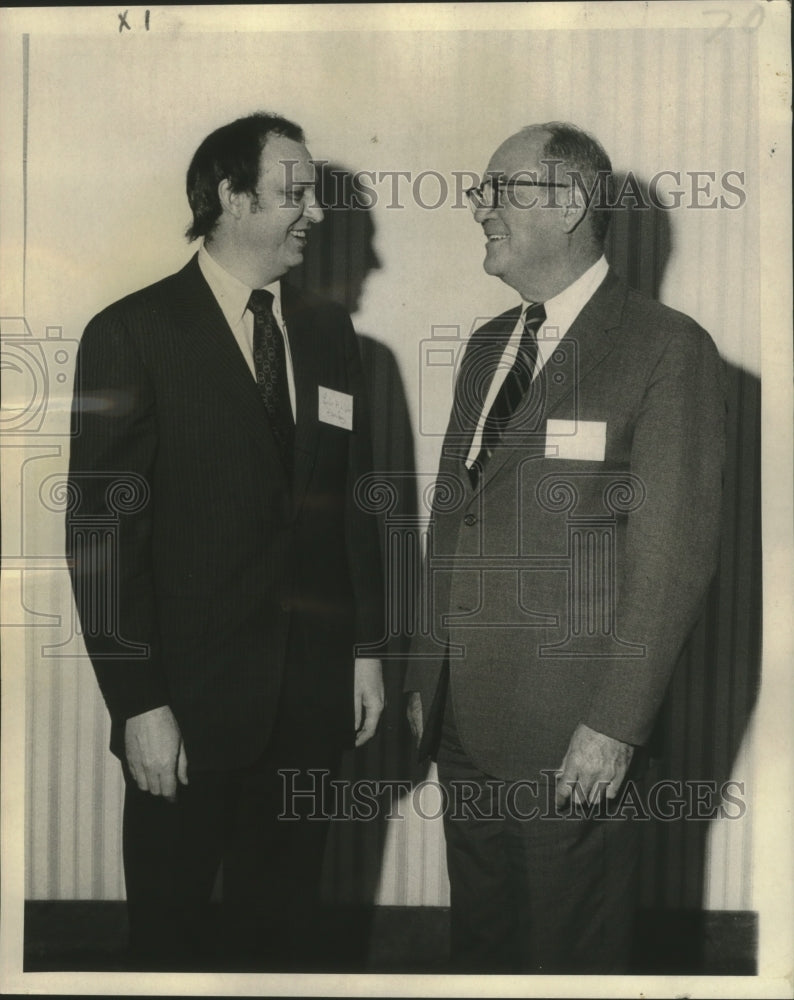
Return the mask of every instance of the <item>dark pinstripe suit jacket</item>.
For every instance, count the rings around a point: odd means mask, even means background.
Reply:
[[[426,716],[425,750],[437,735],[430,707],[437,698],[446,644],[456,721],[464,747],[477,765],[497,777],[538,779],[540,770],[558,768],[578,722],[634,745],[646,742],[677,657],[700,609],[717,561],[725,437],[724,371],[711,337],[689,318],[631,290],[611,271],[586,305],[533,385],[532,397],[520,408],[474,490],[463,465],[493,372],[516,321],[517,309],[498,317],[471,335],[457,381],[453,409],[442,452],[429,562],[432,591],[433,641],[417,641],[405,687],[421,692]],[[589,432],[604,435],[587,446],[577,443]]]
[[[215,769],[249,762],[262,750],[274,723],[289,622],[304,639],[306,662],[312,666],[305,692],[329,738],[343,742],[353,739],[353,644],[380,640],[382,607],[379,544],[376,525],[353,501],[353,483],[370,468],[370,436],[356,339],[349,317],[341,307],[311,299],[284,285],[282,299],[295,371],[297,417],[293,482],[290,489],[254,380],[194,257],[181,271],[108,307],[90,322],[81,341],[76,370],[70,467],[71,501],[67,519],[67,544],[74,591],[86,642],[112,721],[111,749],[121,756],[125,719],[163,704],[170,705],[180,725],[191,767]],[[318,395],[320,385],[353,396],[353,431],[319,420]]]

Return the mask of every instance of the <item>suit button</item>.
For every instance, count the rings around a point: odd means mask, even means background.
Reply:
[[[289,612],[291,609],[291,602],[287,599],[283,599],[280,603],[281,609],[285,612]]]
[[[464,523],[468,526],[472,526],[477,523],[477,517],[470,513],[464,516]]]

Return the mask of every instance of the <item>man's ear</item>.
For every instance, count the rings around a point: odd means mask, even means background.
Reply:
[[[218,195],[220,204],[223,211],[228,213],[237,219],[241,218],[243,214],[247,197],[244,193],[232,191],[229,179],[225,178],[218,184]]]
[[[571,234],[581,223],[587,213],[587,206],[582,193],[574,188],[571,192],[571,197],[562,207],[562,219],[563,231],[567,234]]]

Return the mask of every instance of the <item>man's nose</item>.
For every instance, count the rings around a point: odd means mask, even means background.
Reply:
[[[310,193],[307,197],[304,211],[304,215],[311,221],[315,223],[319,223],[323,221],[324,217],[324,212],[314,193]]]

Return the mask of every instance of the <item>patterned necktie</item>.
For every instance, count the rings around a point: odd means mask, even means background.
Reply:
[[[287,471],[291,473],[295,429],[289,394],[284,338],[272,311],[273,294],[265,290],[256,289],[251,292],[247,306],[254,318],[253,352],[255,374],[258,388],[269,418],[274,435]]]
[[[506,376],[492,405],[484,424],[481,448],[474,463],[468,471],[474,487],[488,460],[499,443],[506,427],[524,398],[531,383],[538,354],[537,332],[547,317],[543,303],[537,303],[527,308],[524,317],[524,327],[514,364]]]

